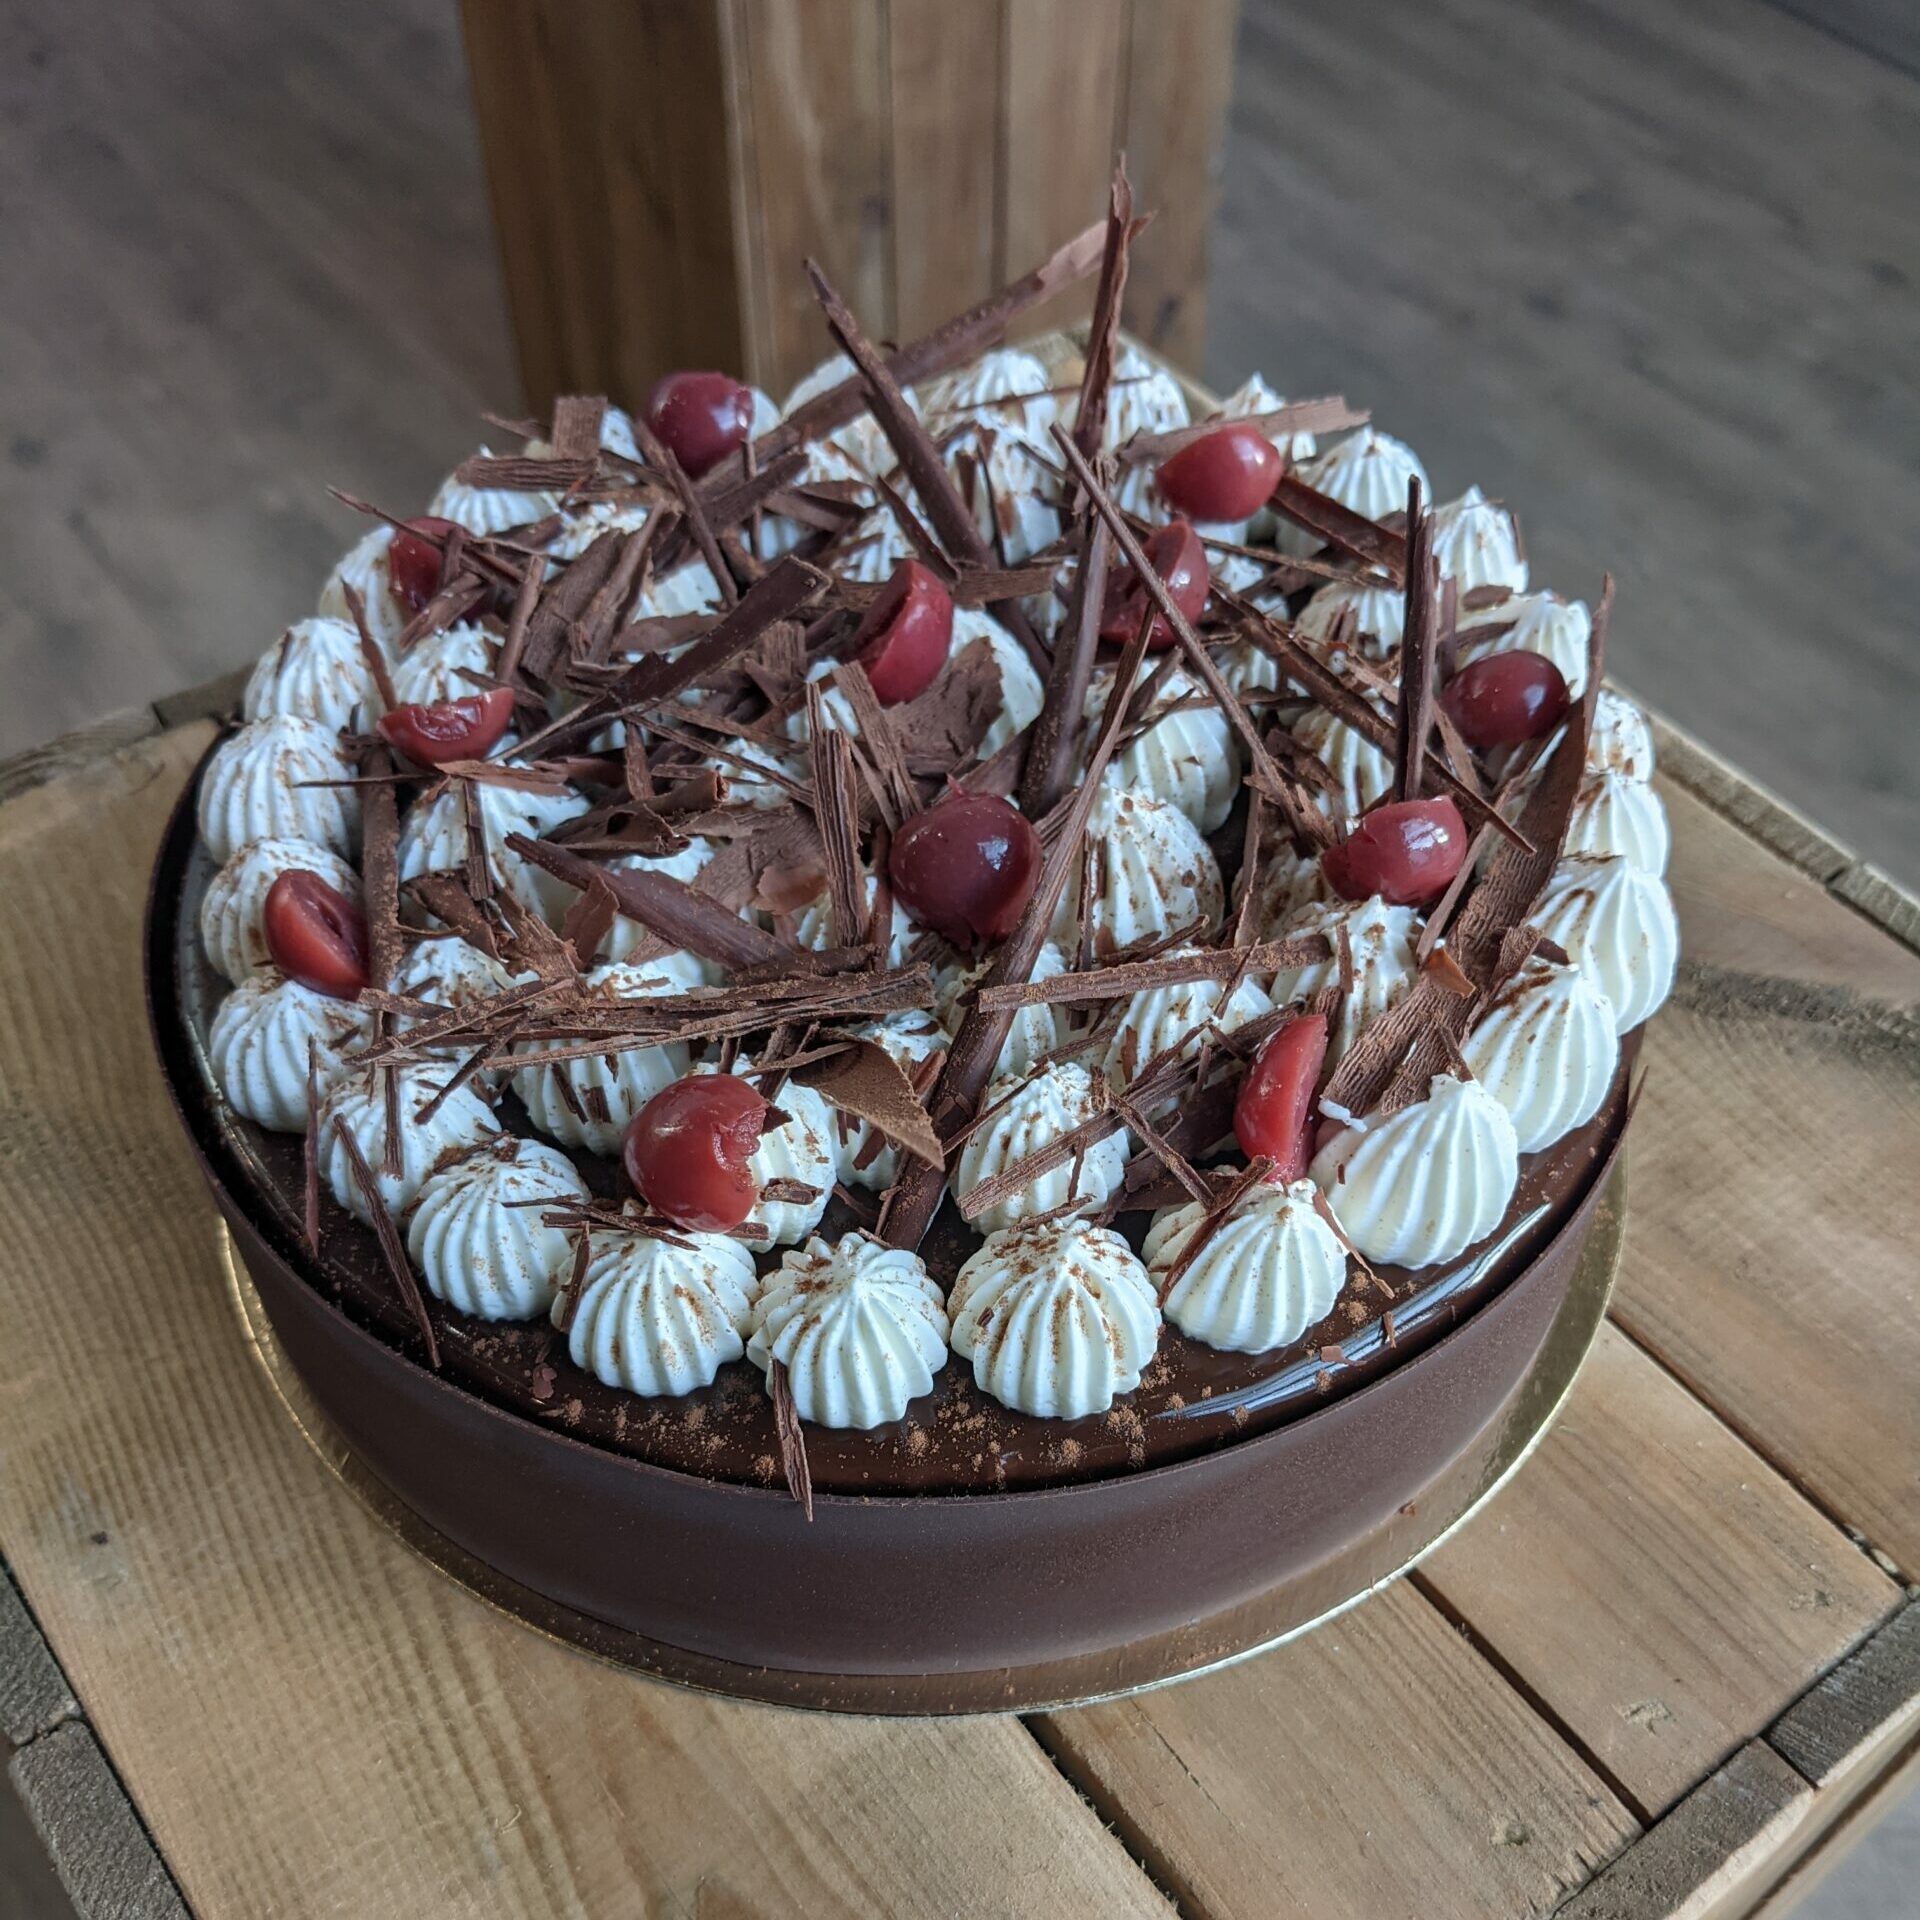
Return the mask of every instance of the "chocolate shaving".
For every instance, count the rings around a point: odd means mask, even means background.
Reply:
[[[845,733],[827,723],[818,683],[810,685],[808,707],[817,819],[827,860],[827,882],[833,943],[842,946],[856,945],[863,937],[866,915],[864,881],[859,852],[859,808],[851,749]]]
[[[1133,235],[1133,197],[1123,154],[1115,165],[1111,180],[1102,258],[1073,437],[1082,452],[1090,458],[1099,451],[1104,438],[1117,335],[1129,265],[1130,242]]]
[[[570,1333],[582,1299],[587,1271],[591,1261],[591,1231],[586,1221],[576,1222],[564,1216],[544,1215],[543,1224],[560,1226],[577,1234],[569,1274],[558,1290],[551,1317],[553,1327],[563,1335]]]
[[[835,667],[831,682],[852,709],[861,742],[872,756],[876,777],[876,800],[889,826],[895,827],[919,810],[919,799],[903,755],[900,737],[892,715],[882,706],[864,668],[857,663]],[[929,696],[923,693],[909,708]],[[913,724],[913,714],[909,711],[908,724]]]
[[[783,1473],[789,1493],[800,1505],[809,1525],[814,1519],[812,1486],[802,1425],[792,1398],[786,1365],[777,1357],[771,1357],[767,1376]]]
[[[351,1176],[367,1208],[377,1242],[396,1291],[424,1341],[429,1365],[437,1371],[441,1362],[437,1338],[422,1295],[395,1224],[382,1199],[378,1184],[351,1130],[340,1120],[335,1121],[335,1135],[348,1159]]]
[[[943,1145],[908,1075],[886,1049],[871,1041],[855,1040],[833,1056],[795,1071],[792,1078],[820,1094],[830,1105],[865,1122],[931,1169],[944,1166]]]
[[[319,1105],[316,1037],[308,1035],[305,1083],[306,1127],[302,1144],[303,1182],[303,1202],[302,1215],[304,1240],[310,1254],[318,1256],[320,1232],[318,1149]]]
[[[367,621],[363,597],[350,582],[344,582],[342,590],[356,632],[361,656],[374,682],[384,711],[391,712],[399,705],[384,654],[372,634]]]
[[[1135,434],[1119,452],[1122,465],[1157,464],[1188,446],[1219,432],[1223,427],[1252,426],[1270,440],[1290,439],[1298,434],[1324,434],[1364,425],[1372,418],[1368,410],[1351,408],[1341,395],[1284,403],[1275,409],[1230,418],[1217,413],[1189,426],[1157,434]]]
[[[1405,604],[1394,762],[1394,797],[1402,802],[1419,799],[1423,784],[1423,771],[1434,712],[1435,616],[1436,571],[1433,554],[1432,514],[1423,510],[1419,476],[1413,475],[1408,488]]]
[[[567,651],[568,634],[616,567],[626,540],[620,532],[611,530],[600,535],[546,586],[526,623],[519,665],[536,680],[552,680]]]
[[[579,965],[584,968],[591,966],[606,940],[618,915],[618,902],[604,875],[597,872],[584,891],[577,896],[566,913],[560,935],[572,947]]]
[[[502,684],[514,686],[520,673],[529,625],[540,598],[543,586],[543,569],[536,565],[529,565],[516,593],[495,672]]]
[[[1067,1005],[1100,1004],[1165,986],[1198,981],[1226,980],[1248,972],[1268,972],[1317,964],[1328,958],[1332,945],[1324,934],[1307,934],[1238,948],[1213,949],[1108,965],[1040,980],[979,988],[976,1002],[991,1011],[1041,1004]]]
[[[1083,532],[1080,561],[1064,630],[1069,640],[1056,647],[1050,663],[1042,709],[1035,722],[1020,794],[1021,809],[1032,821],[1046,817],[1066,790],[1098,645],[1112,537],[1106,522],[1096,516]]]
[[[1394,585],[1403,583],[1405,570],[1405,539],[1310,486],[1292,472],[1284,472],[1268,501],[1273,510],[1334,546],[1388,575]]]
[[[408,883],[409,890],[427,912],[455,930],[471,944],[496,960],[500,957],[494,929],[472,894],[452,876],[435,874],[418,877]]]
[[[600,452],[601,433],[608,405],[604,395],[562,395],[555,398],[549,437],[556,457],[563,460],[579,460],[596,463]]]
[[[1163,1306],[1186,1271],[1246,1194],[1268,1177],[1275,1163],[1268,1156],[1256,1156],[1207,1202],[1205,1213],[1183,1245],[1180,1254],[1168,1269],[1158,1289],[1157,1300]]]
[[[739,598],[738,589],[719,546],[702,496],[685,472],[676,456],[656,435],[642,414],[632,417],[633,433],[649,464],[665,476],[681,506],[688,529],[726,605],[736,605]]]

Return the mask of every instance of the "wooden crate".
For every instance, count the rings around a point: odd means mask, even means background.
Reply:
[[[1170,208],[1136,249],[1128,306],[1145,338],[1190,365],[1200,361],[1208,225],[1230,81],[1235,0],[1228,0],[752,0],[462,0],[468,57],[527,400],[539,412],[561,391],[604,391],[632,405],[660,372],[684,365],[738,370],[779,396],[830,349],[800,265],[816,254],[876,337],[909,338],[988,294],[1102,214],[1114,152],[1125,149],[1142,204]],[[1091,297],[1085,287],[1033,324],[1071,320]]]

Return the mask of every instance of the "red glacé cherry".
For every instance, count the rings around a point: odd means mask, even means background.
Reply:
[[[382,738],[416,765],[437,767],[456,760],[475,759],[485,754],[503,737],[512,715],[515,696],[504,687],[434,704],[402,704],[380,718],[376,728]]]
[[[1235,1105],[1233,1124],[1237,1141],[1249,1158],[1266,1155],[1275,1163],[1267,1179],[1276,1184],[1302,1179],[1309,1163],[1312,1141],[1311,1110],[1328,1043],[1327,1020],[1322,1014],[1301,1014],[1286,1021],[1265,1041],[1243,1081]]]
[[[271,960],[286,975],[317,993],[351,1000],[369,985],[368,932],[365,916],[358,905],[310,871],[290,869],[275,877],[263,906],[263,928]]]
[[[1197,521],[1213,524],[1247,521],[1265,504],[1279,478],[1282,463],[1277,450],[1255,426],[1242,422],[1225,426],[1187,444],[1161,464],[1154,475],[1158,491],[1171,507]]]
[[[957,791],[905,822],[892,839],[887,867],[894,894],[913,916],[960,946],[1002,939],[1016,926],[1033,892],[1042,859],[1039,838],[1026,818],[1003,797]]]
[[[655,1095],[630,1123],[623,1144],[623,1164],[633,1186],[650,1207],[681,1225],[697,1231],[724,1232],[746,1221],[760,1195],[749,1163],[767,1123],[769,1104],[750,1083],[729,1073],[681,1077]]]
[[[1441,706],[1469,747],[1477,750],[1516,745],[1543,737],[1562,721],[1571,703],[1569,690],[1560,669],[1544,654],[1521,650],[1492,654],[1465,667],[1455,674],[1439,698]]]
[[[1426,906],[1438,899],[1460,870],[1467,854],[1468,838],[1462,817],[1453,801],[1446,797],[1380,804],[1364,814],[1348,838],[1321,854],[1322,874],[1340,898],[1356,902],[1377,896],[1391,905]]]
[[[751,389],[721,372],[683,371],[665,375],[651,390],[643,410],[647,424],[673,454],[689,477],[699,479],[747,440],[753,417],[753,397]]]
[[[1146,540],[1144,551],[1148,563],[1165,584],[1171,600],[1189,623],[1197,619],[1206,602],[1210,581],[1208,565],[1200,538],[1188,522],[1176,519]],[[1150,602],[1145,587],[1131,569],[1121,566],[1107,577],[1099,637],[1106,642],[1124,644],[1133,637]],[[1155,612],[1148,642],[1149,650],[1163,651],[1175,644],[1175,636],[1163,613]]]
[[[890,706],[913,699],[931,685],[948,658],[953,624],[953,601],[936,576],[918,560],[899,561],[881,593],[869,607],[853,638],[853,656],[865,671],[881,704]]]
[[[417,613],[430,601],[439,588],[444,556],[439,541],[455,532],[455,522],[439,517],[423,516],[410,520],[395,531],[388,549],[388,574],[395,599],[408,611]]]

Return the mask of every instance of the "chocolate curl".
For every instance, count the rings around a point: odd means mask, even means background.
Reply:
[[[1140,581],[1150,601],[1172,629],[1192,671],[1203,684],[1248,749],[1251,766],[1248,782],[1271,795],[1280,792],[1281,776],[1244,705],[1222,677],[1211,656],[1173,600],[1165,584],[1147,560],[1138,538],[1075,444],[1056,423],[1051,432],[1081,485]]]
[[[367,620],[363,598],[351,582],[342,582],[343,594],[357,634],[360,653],[376,686],[384,710],[390,712],[399,704],[384,654],[372,634]]]
[[[1277,408],[1229,419],[1217,413],[1193,424],[1159,434],[1135,434],[1118,453],[1122,466],[1157,464],[1198,441],[1209,437],[1226,425],[1254,427],[1272,441],[1304,433],[1317,434],[1339,431],[1366,424],[1371,418],[1369,411],[1350,407],[1342,395],[1287,402]],[[1226,551],[1255,552],[1224,540],[1207,542]]]
[[[1100,450],[1104,436],[1115,346],[1129,263],[1129,247],[1133,232],[1133,197],[1122,153],[1112,175],[1101,268],[1073,437],[1080,450],[1090,458]]]
[[[806,1521],[810,1524],[814,1517],[811,1481],[801,1421],[792,1399],[787,1369],[783,1361],[775,1357],[770,1360],[768,1383],[784,1477],[790,1496],[800,1504]]]
[[[851,311],[811,257],[805,268],[832,335],[857,366],[868,388],[873,415],[887,437],[947,553],[966,566],[992,570],[997,564],[931,437]],[[992,602],[991,612],[1014,634],[1039,672],[1047,672],[1050,663],[1017,599]]]
[[[1035,888],[1020,921],[999,949],[981,985],[987,989],[1030,980],[1072,865],[1082,855],[1087,821],[1116,744],[1153,623],[1150,607],[1124,650],[1106,700],[1085,773],[1048,848]],[[973,1117],[1015,1017],[1013,1008],[989,1009],[976,1000],[957,1033],[929,1103],[930,1116],[941,1139],[950,1142]],[[903,1175],[889,1194],[882,1221],[882,1238],[889,1246],[916,1249],[931,1223],[947,1188],[944,1166],[915,1168]]]
[[[1423,511],[1421,482],[1416,474],[1409,477],[1407,519],[1407,553],[1404,630],[1401,652],[1393,795],[1402,802],[1420,798],[1426,747],[1434,719],[1435,613],[1436,580],[1431,513]]]
[[[1387,573],[1394,585],[1403,584],[1405,565],[1405,540],[1400,536],[1311,487],[1290,471],[1283,473],[1267,503],[1275,511],[1345,553]]]
[[[740,594],[721,551],[703,499],[686,474],[675,454],[661,441],[641,414],[632,416],[633,435],[650,465],[666,477],[682,508],[688,528],[728,607],[737,603]]]
[[[1067,642],[1056,647],[1050,664],[1042,709],[1034,724],[1020,796],[1021,808],[1030,820],[1040,820],[1050,813],[1066,788],[1097,647],[1112,537],[1105,521],[1094,517],[1083,531],[1080,560],[1066,626]]]
[[[375,1178],[353,1134],[343,1121],[335,1120],[335,1135],[346,1154],[352,1179],[368,1209],[377,1242],[397,1294],[413,1320],[424,1342],[429,1365],[437,1371],[442,1363],[437,1338],[422,1295],[391,1214],[386,1209]]]
[[[555,877],[584,892],[599,881],[611,892],[620,912],[672,943],[730,971],[770,962],[792,962],[796,950],[772,934],[730,912],[726,907],[669,876],[643,869],[624,870],[601,867],[554,844],[516,833],[508,836],[507,846]]]
[[[376,777],[362,789],[364,893],[368,929],[370,972],[375,985],[389,987],[405,956],[399,916],[398,863],[399,828],[396,789],[384,776],[393,772],[393,758],[383,746],[367,756],[366,771]]]
[[[965,312],[888,356],[886,367],[897,386],[911,386],[960,365],[1005,337],[1014,319],[1092,274],[1103,260],[1106,223],[1100,220],[1073,237],[1034,269]],[[763,466],[806,441],[823,437],[869,410],[866,381],[857,373],[799,407],[793,414],[752,444],[755,461]],[[722,472],[736,464],[730,458]]]

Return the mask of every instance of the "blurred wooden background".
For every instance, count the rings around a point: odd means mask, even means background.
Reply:
[[[1627,683],[1893,871],[1920,882],[1920,542],[1920,50],[1911,10],[1876,0],[1597,1],[1569,10],[1502,0],[1244,0],[1201,355],[1192,298],[1203,224],[1175,198],[1143,247],[1129,318],[1221,385],[1258,366],[1287,392],[1346,391],[1422,450],[1442,495],[1474,482],[1519,504],[1541,579],[1590,596],[1603,565],[1621,576],[1614,664]],[[0,190],[9,252],[0,315],[0,754],[237,665],[302,611],[354,526],[323,491],[331,481],[407,511],[520,391],[458,16],[433,0],[76,0],[0,15]],[[795,106],[818,31],[834,31],[870,133],[811,170],[763,169],[747,209],[790,221],[811,194],[850,252],[833,260],[883,332],[938,310],[924,275],[876,264],[869,196],[826,183],[891,174],[896,231],[920,231],[930,202],[946,214],[939,251],[984,280],[1098,209],[1100,166],[1067,189],[1066,132],[1125,133],[1143,179],[1159,173],[1206,105],[1172,113],[1161,150],[1123,104],[1122,69],[1192,81],[1187,22],[1215,11],[1134,0],[472,0],[532,36],[565,12],[569,39],[475,49],[528,136],[493,195],[556,193],[555,226],[588,252],[554,270],[589,346],[663,313],[703,326],[702,275],[733,271],[732,193],[684,257],[720,263],[662,285],[591,254],[615,211],[643,224],[664,216],[635,183],[652,141],[707,183],[733,179],[727,111],[675,84],[633,36],[596,53],[591,21],[630,15],[672,33],[745,38],[744,74],[795,152],[820,139]],[[1004,71],[1010,108],[977,130],[891,110],[923,60],[956,94]],[[810,365],[827,343],[804,328],[797,281],[771,280],[738,355]],[[1082,32],[1070,80],[1028,51],[1049,17]],[[598,131],[568,124],[581,98],[620,111]]]
[[[1138,250],[1130,292],[1136,329],[1183,364],[1198,365],[1203,349],[1207,238],[1230,87],[1234,0],[777,0],[462,0],[465,40],[523,382],[537,411],[561,391],[643,392],[658,374],[687,364],[738,369],[779,396],[823,357],[821,325],[800,265],[813,252],[875,337],[908,339],[982,298],[1098,217],[1115,150],[1126,150],[1140,203],[1168,210]],[[1032,324],[1055,326],[1091,302],[1086,289]]]

